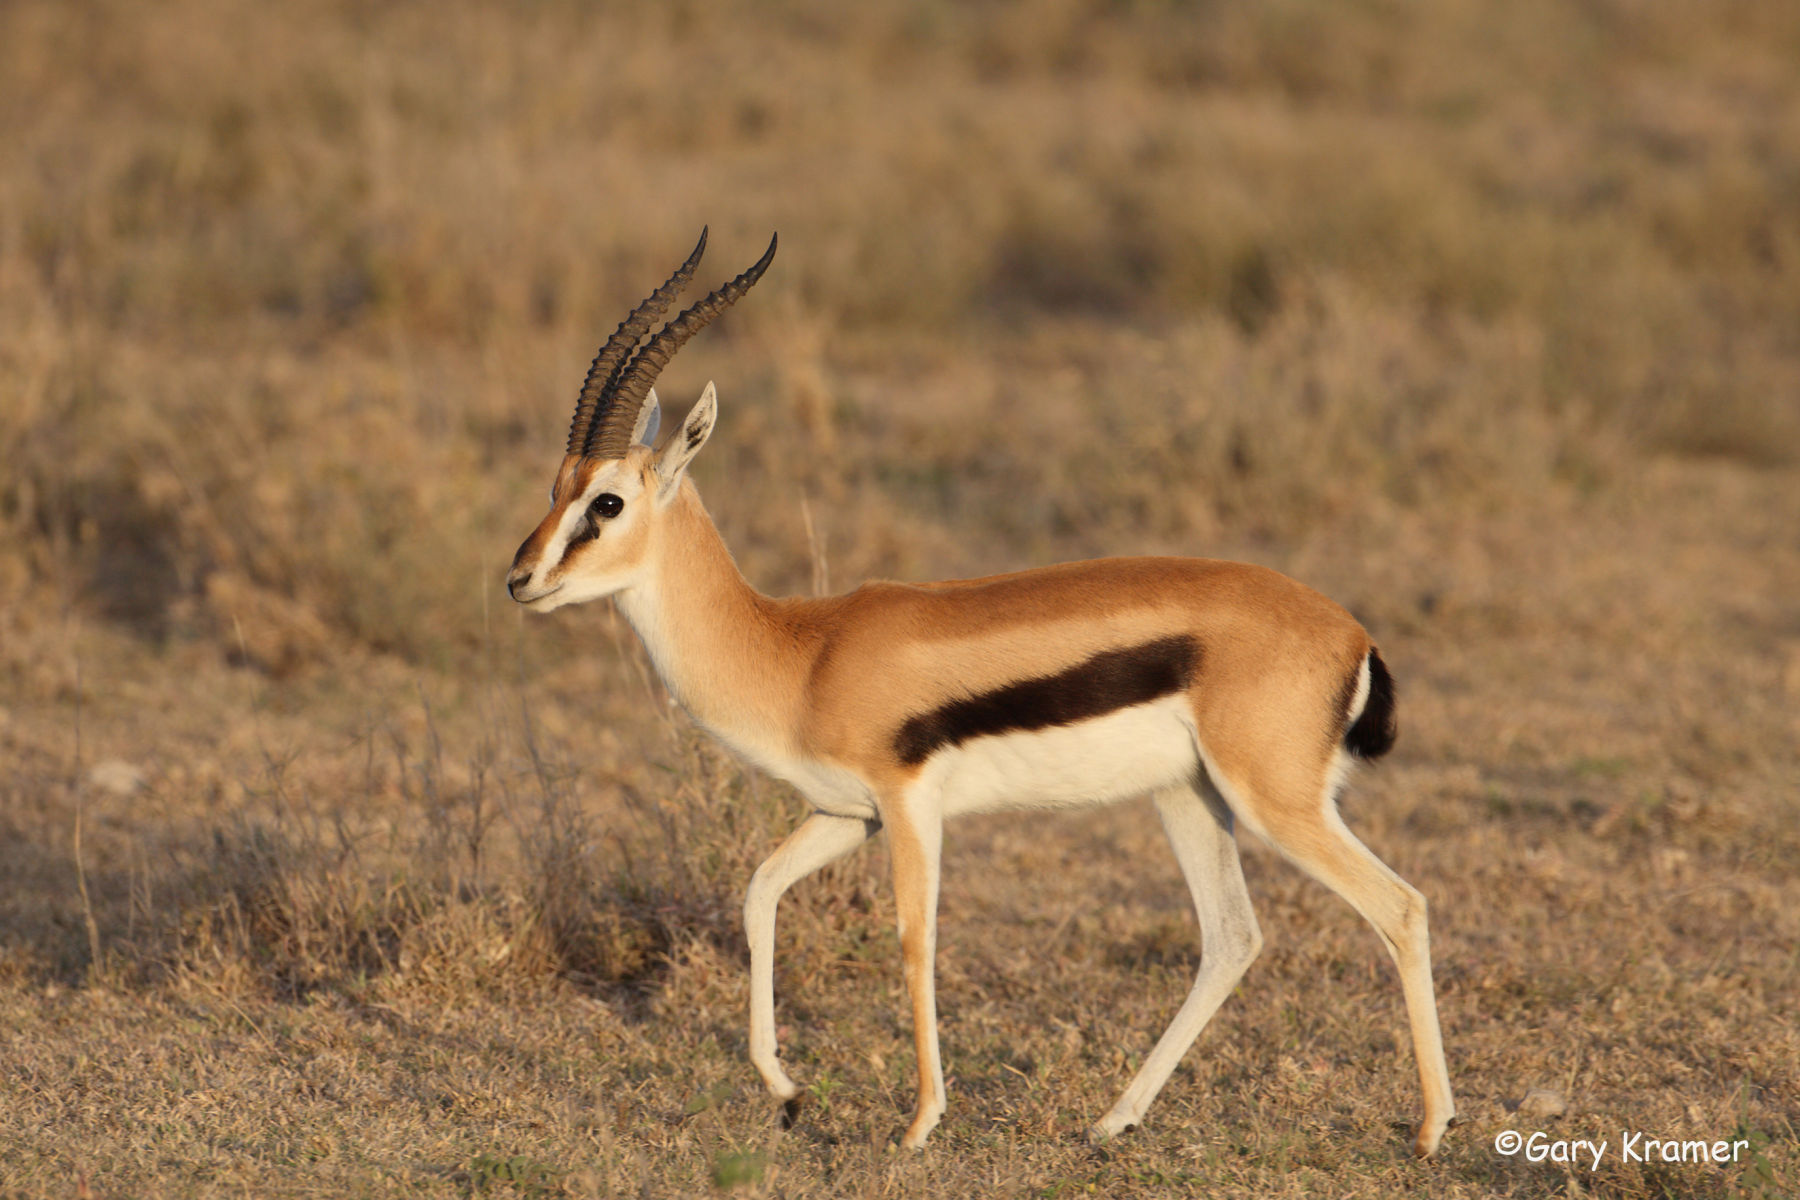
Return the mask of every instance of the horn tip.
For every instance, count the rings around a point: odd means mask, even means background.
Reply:
[[[778,233],[772,233],[771,240],[766,250],[760,259],[750,269],[758,278],[771,262],[776,252],[778,244]]]

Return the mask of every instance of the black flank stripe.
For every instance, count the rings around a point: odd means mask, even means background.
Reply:
[[[954,700],[905,721],[895,735],[894,748],[903,763],[916,766],[942,747],[980,737],[1076,723],[1181,691],[1189,684],[1201,660],[1201,645],[1193,636],[1174,635],[1127,648],[1103,652],[1054,675],[1018,681],[968,698]]]

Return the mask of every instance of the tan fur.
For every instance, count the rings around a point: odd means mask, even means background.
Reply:
[[[891,736],[908,716],[948,700],[1031,676],[1052,674],[1093,654],[1174,633],[1194,633],[1205,648],[1191,693],[1203,737],[1221,746],[1243,736],[1260,748],[1274,738],[1308,746],[1308,758],[1342,734],[1341,714],[1332,710],[1344,680],[1370,648],[1361,627],[1334,602],[1272,570],[1240,563],[1178,558],[1118,558],[1066,564],[977,580],[920,585],[874,582],[837,598],[771,600],[743,581],[690,483],[684,485],[655,534],[668,618],[689,647],[690,666],[673,664],[672,690],[704,723],[718,729],[756,726],[785,747],[887,780],[911,775],[894,757]]]
[[[1096,653],[1183,632],[1197,636],[1204,651],[1192,691],[1202,735],[1224,737],[1244,725],[1306,729],[1334,743],[1343,730],[1329,703],[1370,646],[1366,635],[1348,614],[1326,598],[1270,570],[1236,563],[1170,558],[1119,558],[1060,565],[964,583],[869,585],[837,601],[793,603],[786,615],[798,627],[814,631],[820,646],[810,670],[803,745],[814,753],[875,769],[893,752],[888,735],[910,714],[928,710],[945,701],[1033,676],[1051,675]]]
[[[1115,558],[1065,564],[971,580],[918,585],[876,581],[838,597],[769,599],[744,582],[690,482],[685,482],[648,543],[582,545],[547,573],[552,583],[581,568],[587,555],[656,556],[667,593],[665,609],[693,645],[694,669],[669,682],[706,724],[727,726],[754,723],[796,750],[885,777],[901,772],[888,737],[907,717],[954,697],[1057,671],[1097,653],[1175,633],[1194,633],[1205,650],[1193,687],[1196,717],[1207,741],[1224,746],[1244,736],[1265,743],[1273,730],[1312,731],[1317,741],[1335,746],[1342,715],[1331,710],[1344,678],[1369,650],[1370,640],[1351,616],[1325,596],[1267,568],[1213,559]],[[543,550],[567,506],[580,500],[597,464],[570,457],[556,477],[557,504],[520,549],[518,565]]]

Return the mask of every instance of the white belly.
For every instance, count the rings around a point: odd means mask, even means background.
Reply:
[[[837,765],[815,759],[795,757],[744,738],[734,738],[714,728],[711,732],[729,747],[756,766],[795,787],[815,809],[832,815],[874,820],[878,815],[873,790],[857,773]]]
[[[1184,696],[1177,695],[1076,724],[979,738],[940,751],[928,761],[920,780],[921,798],[936,790],[945,816],[1017,808],[1060,808],[1106,804],[1189,780],[1200,766]]]
[[[785,760],[767,765],[767,769],[795,786],[815,809],[832,815],[870,819],[878,818],[874,792],[856,773],[829,764],[796,760]]]
[[[1072,725],[980,737],[939,750],[928,759],[912,791],[920,800],[939,802],[943,816],[1021,808],[1066,808],[1107,804],[1191,780],[1201,767],[1185,697],[1176,695]],[[857,773],[832,764],[778,754],[751,743],[721,738],[762,769],[794,785],[816,809],[830,814],[868,819],[878,817],[874,791]]]

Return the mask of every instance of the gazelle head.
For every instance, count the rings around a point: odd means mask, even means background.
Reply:
[[[651,449],[661,414],[652,384],[677,348],[755,285],[775,255],[777,239],[752,267],[677,316],[639,347],[638,343],[691,279],[707,243],[705,230],[688,259],[620,324],[595,357],[578,398],[566,453],[550,491],[550,511],[520,547],[506,579],[510,596],[538,612],[611,595],[631,585],[644,564],[659,515],[674,498],[689,463],[710,435],[716,414],[716,392],[710,382],[678,432],[659,451]]]

